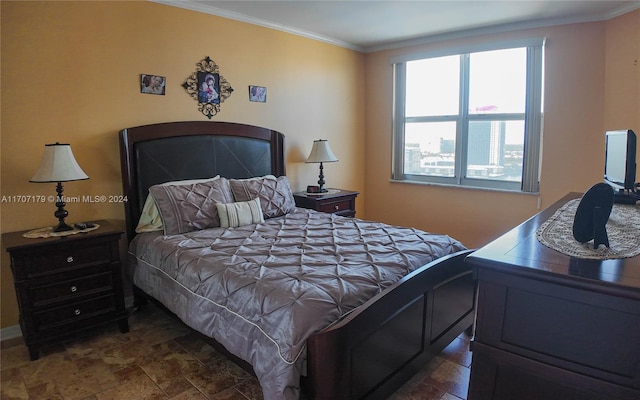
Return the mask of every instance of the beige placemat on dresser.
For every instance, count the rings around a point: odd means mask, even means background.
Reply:
[[[95,223],[92,227],[80,230],[80,229],[75,228],[72,230],[67,231],[55,232],[53,227],[48,227],[40,228],[24,233],[22,237],[29,238],[38,238],[61,237],[90,232],[99,228],[101,226]]]
[[[566,255],[579,258],[592,259],[612,259],[633,257],[640,254],[640,206],[614,204],[609,220],[606,226],[610,247],[600,245],[597,249],[593,249],[593,240],[586,243],[578,243],[573,236],[573,221],[578,206],[581,199],[575,199],[568,202],[563,206],[551,217],[540,226],[536,233],[538,241],[544,245]]]

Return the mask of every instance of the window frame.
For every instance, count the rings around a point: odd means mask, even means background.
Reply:
[[[397,181],[448,185],[455,186],[538,193],[541,157],[543,88],[544,38],[527,39],[470,46],[392,57],[391,62],[393,69],[393,132],[392,155],[392,180]],[[526,64],[526,96],[524,113],[507,113],[469,114],[468,106],[469,96],[469,61],[471,53],[513,48],[526,48],[527,59]],[[467,159],[468,128],[470,122],[489,120],[503,121],[516,120],[524,120],[524,139],[522,180],[518,182],[466,177]],[[457,115],[448,115],[406,117],[405,112],[406,86],[406,63],[410,61],[460,55],[459,108]],[[454,177],[408,174],[404,172],[405,152],[405,124],[419,122],[441,122],[453,120],[456,124],[455,168]]]

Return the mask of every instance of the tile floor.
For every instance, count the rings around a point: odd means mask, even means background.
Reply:
[[[0,399],[94,400],[173,399],[262,400],[261,390],[255,378],[226,359],[186,327],[150,303],[130,316],[130,333],[122,335],[113,324],[67,342],[42,348],[40,360],[29,362],[27,349],[20,338],[2,342],[0,353]],[[466,398],[469,379],[471,355],[468,350],[470,338],[464,333],[392,396],[391,400],[458,400]]]

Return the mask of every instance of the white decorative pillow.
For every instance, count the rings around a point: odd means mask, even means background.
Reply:
[[[222,203],[217,203],[216,205],[220,222],[220,226],[224,228],[231,227],[237,227],[252,224],[264,223],[264,220],[259,198],[254,199],[246,202]]]
[[[146,199],[142,210],[138,224],[135,230],[138,233],[158,231],[163,230],[163,226],[162,219],[152,195],[150,193]],[[219,179],[219,175],[212,178],[198,179],[191,180],[171,181],[159,184],[161,186],[166,186],[170,185],[174,186],[187,185],[193,185],[193,184],[210,182]]]
[[[270,218],[285,215],[295,210],[295,201],[287,177],[285,176],[276,177],[272,175],[267,175],[262,177],[247,179],[230,179],[229,181],[235,201],[247,201],[255,198],[259,198],[264,218]]]

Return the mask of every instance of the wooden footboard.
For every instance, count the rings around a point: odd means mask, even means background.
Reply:
[[[439,259],[419,269],[366,303],[340,322],[308,339],[308,375],[305,380],[308,398],[335,400],[340,399],[384,398],[395,390],[458,335],[471,325],[473,317],[474,287],[470,269],[463,263],[468,251]],[[224,122],[185,121],[149,125],[124,129],[120,134],[123,192],[129,200],[126,204],[127,235],[130,242],[134,237],[137,224],[150,186],[167,181],[212,177],[218,175],[230,178],[248,178],[271,174],[280,176],[285,174],[284,135],[268,128]],[[135,288],[136,306],[140,305],[143,298],[141,291]],[[249,365],[234,357],[239,364],[250,370]]]
[[[390,395],[467,328],[472,325],[474,314],[475,286],[470,267],[464,263],[464,258],[473,251],[467,250],[444,257],[422,267],[371,300],[340,322],[309,338],[307,343],[308,359],[308,373],[302,383],[307,398],[319,400],[356,399],[384,399]]]

